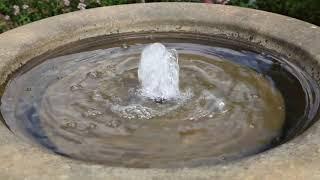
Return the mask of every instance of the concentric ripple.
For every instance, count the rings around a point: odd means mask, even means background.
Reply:
[[[116,166],[137,167],[175,167],[194,166],[210,163],[216,163],[258,152],[268,147],[273,140],[281,135],[285,117],[285,110],[284,101],[281,94],[273,85],[273,81],[262,74],[226,59],[226,55],[244,59],[249,58],[263,59],[268,62],[266,58],[252,52],[240,51],[219,47],[188,43],[165,43],[167,47],[178,50],[179,55],[180,77],[180,89],[182,93],[182,97],[175,101],[155,102],[140,95],[140,88],[137,71],[141,51],[147,44],[134,44],[129,47],[117,47],[77,53],[48,60],[34,67],[30,70],[20,75],[10,82],[2,101],[1,111],[8,125],[15,132],[22,131],[36,141],[58,153],[74,158]]]

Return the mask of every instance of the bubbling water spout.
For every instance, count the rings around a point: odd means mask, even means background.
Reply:
[[[159,43],[156,43],[149,45],[143,49],[139,66],[138,73],[138,77],[142,87],[141,90],[141,94],[146,97],[154,100],[157,102],[161,102],[165,100],[172,100],[176,99],[180,97],[179,82],[179,73],[178,54],[175,49],[167,49],[163,44]]]

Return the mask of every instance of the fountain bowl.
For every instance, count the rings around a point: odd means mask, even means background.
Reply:
[[[255,44],[279,53],[291,59],[297,59],[296,64],[309,74],[319,83],[320,79],[320,27],[295,19],[266,12],[236,7],[217,5],[189,3],[152,3],[148,4],[137,4],[107,7],[87,10],[62,15],[46,19],[11,30],[0,35],[0,83],[3,90],[12,73],[31,60],[36,57],[44,59],[52,56],[49,52],[85,39],[109,35],[111,36],[124,33],[154,33],[159,32],[196,33],[222,37],[229,39],[234,39]],[[233,162],[219,165],[179,169],[139,169],[96,165],[59,156],[30,144],[13,134],[4,123],[0,123],[0,179],[20,179],[24,178],[35,179],[147,179],[155,178],[168,179],[258,179],[262,177],[266,179],[318,179],[320,167],[320,121],[316,122],[302,134],[290,141],[268,151]]]

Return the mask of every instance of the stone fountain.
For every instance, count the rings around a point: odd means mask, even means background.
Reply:
[[[2,106],[3,122],[0,127],[0,177],[4,179],[107,179],[153,179],[258,179],[262,177],[269,179],[317,179],[320,161],[320,131],[318,119],[320,67],[320,30],[317,26],[291,18],[266,12],[229,6],[187,3],[152,3],[107,7],[76,12],[45,19],[7,32],[0,35],[0,82],[4,93]],[[15,117],[5,114],[12,111],[13,104],[20,93],[31,94],[35,90],[28,88],[29,84],[43,85],[47,82],[63,80],[65,85],[70,81],[61,76],[50,79],[49,73],[44,78],[43,84],[37,84],[28,78],[32,69],[43,62],[54,64],[54,68],[44,71],[52,73],[57,69],[59,73],[64,73],[64,56],[75,61],[70,67],[75,68],[82,63],[83,57],[99,56],[103,60],[92,60],[93,63],[102,64],[97,71],[87,73],[88,64],[79,67],[81,73],[69,78],[84,76],[86,84],[68,84],[68,86],[55,86],[50,88],[41,105],[46,106],[52,102],[60,103],[59,99],[49,93],[63,92],[65,87],[75,92],[85,85],[92,85],[102,72],[107,74],[108,82],[117,83],[117,78],[111,79],[119,72],[132,70],[136,67],[129,58],[115,66],[104,62],[104,58],[112,58],[116,61],[118,52],[126,54],[142,52],[138,75],[141,85],[135,93],[152,100],[152,102],[135,96],[126,97],[127,102],[142,102],[155,110],[166,109],[166,105],[178,101],[183,103],[170,107],[184,107],[184,100],[192,99],[194,93],[183,86],[179,86],[179,72],[180,74],[180,85],[189,82],[184,82],[185,77],[189,77],[192,85],[199,80],[187,72],[185,68],[195,69],[193,64],[183,61],[186,53],[194,50],[185,44],[190,39],[202,41],[198,51],[214,53],[217,58],[216,65],[207,71],[220,72],[218,76],[212,75],[221,83],[228,82],[223,79],[225,71],[218,71],[217,66],[224,62],[221,54],[227,54],[244,59],[241,64],[249,67],[254,70],[241,71],[235,75],[245,77],[249,75],[261,79],[259,86],[264,87],[269,83],[268,78],[258,76],[259,72],[271,72],[270,68],[264,69],[248,60],[252,47],[266,50],[266,54],[254,56],[269,65],[268,58],[275,59],[272,54],[279,54],[277,67],[289,66],[288,79],[294,79],[292,75],[300,74],[297,86],[302,87],[303,97],[307,99],[306,107],[302,113],[306,118],[301,120],[285,121],[281,137],[275,138],[270,147],[258,150],[254,148],[249,151],[241,150],[245,155],[230,161],[224,159],[214,162],[203,160],[199,163],[190,162],[178,163],[168,161],[147,164],[143,163],[136,166],[136,161],[125,162],[131,160],[131,155],[121,156],[123,163],[113,163],[99,162],[100,156],[91,158],[89,154],[81,153],[81,148],[66,147],[70,152],[55,150],[51,144],[58,145],[60,140],[53,143],[42,137],[41,127],[34,128],[35,121],[9,123]],[[132,121],[137,119],[148,122],[158,114],[141,107],[133,114],[128,113],[128,106],[133,104],[123,104],[121,99],[109,97],[110,87],[104,87],[102,96],[110,102],[106,108],[112,112]],[[228,98],[218,93],[209,93],[205,91],[203,96],[213,101],[206,106],[209,113],[204,115],[208,118],[215,118],[217,114],[228,113],[238,104],[229,103]],[[262,92],[275,94],[273,101],[285,105],[286,111],[301,101],[293,86],[284,88],[281,93],[284,98],[283,102],[277,90],[271,89]],[[159,54],[151,53],[153,57],[166,57],[174,71],[161,71],[157,68],[148,65],[150,53],[149,49],[158,49]],[[225,48],[209,48],[213,43],[220,47],[220,41],[237,42],[240,47],[248,45],[248,50],[226,52]],[[124,39],[127,40],[144,37],[137,44],[123,43]],[[159,41],[164,42],[168,48],[158,43],[145,48],[144,44]],[[85,117],[100,115],[98,111],[87,111]],[[158,85],[173,80],[166,89],[159,89]],[[278,106],[276,118],[281,117],[284,107]],[[201,120],[203,114],[199,119],[187,116],[188,123]],[[197,143],[197,139],[183,139],[183,143]],[[76,124],[67,122],[63,128],[74,128]],[[90,50],[96,54],[73,55]],[[173,77],[160,76],[165,72],[172,72]],[[51,133],[50,127],[56,127],[54,122],[44,129]],[[181,134],[190,134],[188,128],[182,128]],[[166,144],[165,140],[151,144],[158,148],[158,144]],[[116,49],[112,47],[121,40],[121,48]],[[181,40],[181,44],[170,41],[173,37]],[[61,108],[50,108],[51,112],[60,112]],[[31,140],[28,136],[38,137],[38,143]],[[129,73],[127,79],[139,79]],[[97,128],[92,123],[85,130]],[[23,111],[22,119],[28,115],[29,111]],[[117,89],[113,92],[123,95],[121,89]],[[30,103],[26,102],[22,108],[28,109]],[[117,126],[117,122],[111,121],[109,126]],[[250,124],[247,129],[254,128],[258,124]],[[288,116],[295,116],[294,112],[286,112]],[[157,80],[150,77],[158,72]],[[232,64],[235,72],[240,66]],[[258,98],[256,94],[250,94],[250,98]],[[216,87],[205,84],[210,90]],[[124,115],[121,107],[127,107]],[[118,131],[125,134],[131,130]],[[29,133],[20,133],[21,128]],[[159,67],[166,66],[159,61]],[[126,79],[126,85],[133,82]],[[128,89],[124,94],[134,91]],[[96,100],[99,101],[100,96],[95,96]],[[153,162],[157,162],[157,158],[152,158]],[[66,74],[74,73],[66,70]],[[111,49],[102,52],[101,49]],[[7,93],[10,88],[14,90]],[[119,139],[115,144],[123,140]],[[177,143],[177,149],[181,147]],[[48,115],[47,111],[42,114]],[[231,133],[225,130],[226,134]],[[23,124],[23,128],[18,125]]]

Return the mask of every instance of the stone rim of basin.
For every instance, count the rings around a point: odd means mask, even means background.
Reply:
[[[320,27],[291,18],[266,12],[236,7],[193,3],[152,3],[148,4],[135,4],[100,8],[76,12],[53,17],[11,30],[0,35],[0,84],[4,84],[9,75],[31,59],[48,51],[79,40],[98,36],[147,31],[154,32],[168,32],[172,31],[185,32],[193,32],[220,36],[248,41],[275,51],[294,59],[300,59],[296,63],[308,72],[319,82],[319,77],[316,66],[320,61]],[[285,144],[270,150],[238,161],[220,165],[171,170],[161,169],[132,169],[95,165],[55,155],[35,146],[12,134],[3,123],[0,128],[0,177],[6,179],[19,179],[23,178],[38,179],[122,179],[149,179],[154,177],[163,178],[186,178],[193,179],[198,178],[209,179],[215,177],[215,179],[240,179],[281,178],[286,179],[290,178],[305,179],[318,178],[316,173],[320,166],[320,122],[318,121],[304,133]]]

